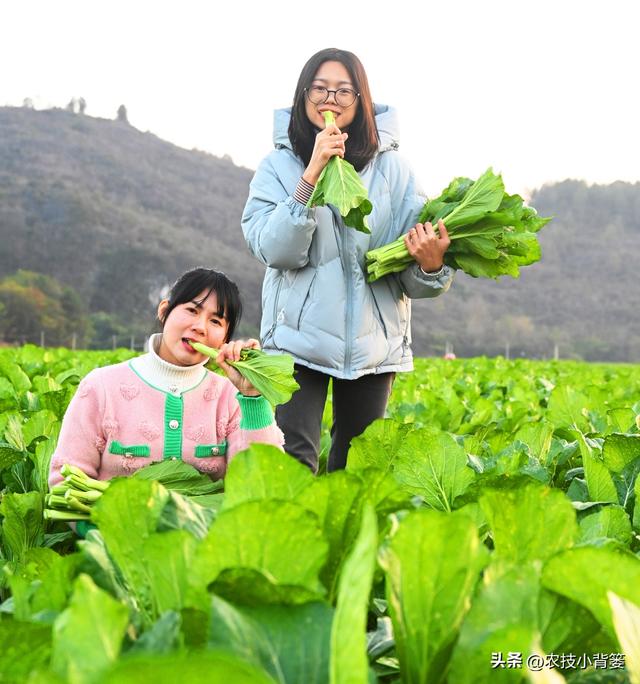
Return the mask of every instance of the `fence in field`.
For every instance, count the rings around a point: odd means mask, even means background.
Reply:
[[[73,332],[68,341],[61,345],[57,344],[53,346],[63,346],[74,350],[78,349],[99,350],[113,350],[123,348],[141,352],[148,350],[149,335],[131,334],[113,334],[98,339],[94,338],[86,345],[78,345],[78,336]],[[546,353],[530,356],[522,350],[512,346],[511,342],[506,340],[502,348],[493,349],[484,351],[484,355],[491,357],[501,355],[506,359],[529,358],[560,359],[560,346],[556,344]],[[448,359],[455,359],[457,355],[454,343],[446,340],[444,348],[440,345],[432,345],[424,356],[441,356]],[[47,344],[47,334],[42,330],[38,336],[19,336],[19,343],[24,344],[31,343],[42,347],[51,346],[51,343]],[[255,331],[241,331],[239,337],[247,337],[258,336]],[[564,356],[570,358],[574,356],[569,353]]]
[[[68,340],[61,343],[57,337],[54,341],[47,335],[45,331],[40,331],[39,335],[18,335],[16,340],[11,343],[11,346],[18,346],[26,344],[34,344],[42,347],[53,346],[60,346],[69,348],[73,350],[79,349],[96,350],[117,349],[124,348],[136,351],[143,351],[147,350],[149,335],[121,334],[117,335],[113,334],[99,339],[93,338],[88,344],[80,345],[77,333],[72,333]],[[0,339],[0,347],[2,342]]]

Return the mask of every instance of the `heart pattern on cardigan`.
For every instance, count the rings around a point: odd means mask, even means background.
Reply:
[[[119,429],[119,425],[116,420],[108,419],[103,420],[103,430],[105,434],[111,437],[115,436]]]
[[[208,387],[203,393],[203,398],[207,401],[213,401],[219,396],[220,392],[219,388],[215,386]]]
[[[139,387],[135,385],[129,385],[122,383],[119,388],[121,394],[126,400],[130,401],[136,397],[139,393]]]
[[[157,426],[153,424],[148,421],[142,421],[139,426],[140,432],[146,439],[150,440],[154,440],[158,438],[161,434],[161,430]]]
[[[199,442],[203,436],[205,432],[204,426],[200,425],[201,426],[195,426],[191,427],[184,432],[185,436],[191,441],[195,442]]]

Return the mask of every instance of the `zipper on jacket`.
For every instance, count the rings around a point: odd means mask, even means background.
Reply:
[[[346,292],[346,301],[347,305],[346,310],[345,347],[344,372],[348,375],[350,368],[352,348],[351,340],[352,342],[353,308],[352,304],[353,292],[353,285],[352,278],[350,277],[347,247],[348,231],[346,227],[342,226],[341,234],[342,250],[341,256],[343,268],[345,276]],[[340,230],[341,217],[332,209],[335,218],[338,222],[338,230]]]
[[[278,313],[278,301],[283,279],[282,275],[279,275],[278,283],[276,289],[272,314],[273,322],[262,341],[262,346],[265,346],[270,339],[274,337],[276,328],[279,322],[283,321],[284,315],[284,308]],[[274,341],[273,347],[277,348]]]
[[[410,322],[411,317],[409,308],[410,306],[410,301],[407,301],[407,297],[403,293],[403,299],[407,308],[407,315],[404,327],[403,336],[403,344],[402,342],[403,350],[403,359],[409,352],[409,342],[408,338]]]

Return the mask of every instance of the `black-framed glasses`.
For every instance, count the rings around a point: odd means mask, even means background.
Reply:
[[[336,104],[342,107],[350,107],[361,94],[349,88],[340,88],[336,90],[332,90],[323,86],[313,85],[305,89],[306,96],[311,103],[317,105],[325,103],[328,99],[329,95],[333,93]]]

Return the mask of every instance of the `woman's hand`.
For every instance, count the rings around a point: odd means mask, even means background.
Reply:
[[[234,368],[227,363],[227,361],[239,361],[242,348],[260,349],[260,345],[257,339],[250,339],[248,340],[237,340],[226,343],[220,347],[216,362],[225,372],[227,376],[242,395],[249,396],[260,396],[260,394],[247,379],[243,376]]]
[[[442,268],[444,261],[444,255],[451,243],[443,220],[438,220],[438,235],[430,222],[424,224],[418,223],[404,237],[405,244],[409,253],[425,272],[436,272]]]
[[[302,176],[304,180],[313,185],[315,185],[323,169],[333,156],[339,156],[343,159],[345,152],[345,142],[348,137],[348,133],[341,133],[340,129],[334,124],[333,123],[317,134],[313,150],[310,161]]]

